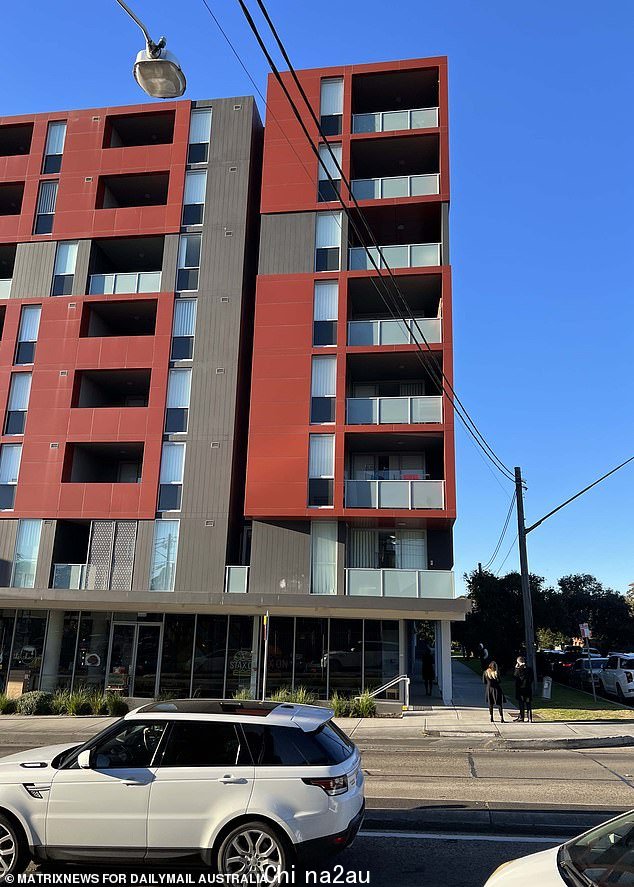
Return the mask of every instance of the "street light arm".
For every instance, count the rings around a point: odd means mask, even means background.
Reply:
[[[161,37],[158,43],[155,43],[150,36],[149,32],[144,24],[123,0],[115,0],[139,27],[145,37],[148,53],[153,58],[157,58],[160,54],[161,50],[166,46],[166,37]]]
[[[539,526],[550,517],[592,488],[634,460],[634,456],[632,456],[584,488],[552,510],[530,526],[524,530],[526,535]]]

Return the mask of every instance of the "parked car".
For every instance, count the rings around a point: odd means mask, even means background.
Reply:
[[[485,887],[556,887],[567,885],[587,885],[591,887],[610,884],[626,886],[634,883],[634,810],[588,831],[579,837],[557,847],[516,860],[502,864],[487,881]]]
[[[5,757],[0,762],[0,843],[4,875],[23,872],[33,857],[39,860],[146,861],[193,857],[215,867],[221,874],[275,879],[275,872],[288,870],[295,860],[317,855],[321,858],[349,846],[355,837],[364,815],[364,782],[359,753],[353,742],[331,721],[332,709],[290,704],[202,700],[177,700],[147,704],[122,718],[82,745],[56,745]]]
[[[589,659],[584,657],[576,660],[573,666],[571,676],[571,683],[582,688],[588,687],[592,688],[592,683],[598,688],[601,674],[603,667],[608,661],[606,657],[589,656]]]
[[[634,698],[634,653],[619,653],[611,652],[599,678],[599,688],[601,693],[609,695],[615,695],[620,702]]]
[[[382,668],[386,671],[393,671],[395,676],[398,672],[399,660],[399,647],[398,642],[386,641],[365,641],[365,652],[360,643],[347,649],[334,650],[323,654],[321,662],[324,670],[329,663],[331,672],[338,672],[352,670],[360,671],[364,654],[365,656],[365,668],[378,669]]]
[[[555,680],[564,683],[571,683],[574,666],[577,660],[588,653],[587,649],[579,646],[568,646],[556,656],[554,660],[553,669],[553,676]],[[590,647],[590,655],[601,655],[596,648]]]

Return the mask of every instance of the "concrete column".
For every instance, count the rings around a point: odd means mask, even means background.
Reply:
[[[52,610],[49,615],[48,628],[46,638],[46,644],[43,656],[40,689],[51,692],[58,687],[58,673],[64,625],[64,610]]]
[[[408,674],[408,648],[407,625],[406,620],[399,620],[399,675]],[[401,702],[405,703],[405,685],[402,683],[399,684],[400,698]]]
[[[449,705],[452,701],[453,692],[452,685],[451,648],[451,625],[450,621],[440,621],[438,624],[440,629],[439,633],[440,637],[440,666],[439,683],[444,704]]]
[[[260,657],[260,631],[261,617],[258,615],[253,616],[252,645],[251,675],[250,680],[250,691],[254,699],[259,698],[258,693]]]

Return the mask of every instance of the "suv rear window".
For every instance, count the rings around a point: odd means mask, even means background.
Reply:
[[[353,744],[331,721],[310,732],[306,732],[296,727],[274,726],[243,724],[243,728],[256,765],[275,766],[314,766],[339,764],[351,756],[354,748]]]
[[[228,767],[250,763],[248,760],[240,761],[240,741],[234,723],[217,721],[186,721],[174,720],[160,763],[160,767]]]

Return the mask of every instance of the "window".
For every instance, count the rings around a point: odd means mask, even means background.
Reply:
[[[38,519],[19,520],[18,531],[14,555],[12,572],[11,587],[22,588],[33,588],[35,584],[35,575],[40,541],[42,521]]]
[[[327,271],[335,271],[340,269],[341,220],[341,213],[319,213],[316,218],[315,267],[316,272]]]
[[[351,741],[331,722],[327,722],[314,731],[306,732],[297,727],[272,726],[256,724],[243,724],[243,728],[256,765],[267,766],[327,766],[342,763],[352,755],[354,747]]]
[[[165,428],[165,433],[182,433],[187,431],[191,384],[191,369],[179,369],[169,369],[167,396],[167,402]]]
[[[336,594],[337,579],[336,575],[337,565],[337,535],[338,527],[337,522],[327,521],[311,521],[311,594]]]
[[[184,200],[182,223],[184,226],[202,224],[204,208],[207,177],[207,172],[204,170],[186,171],[185,177]]]
[[[66,134],[66,122],[50,122],[48,128],[42,172],[44,174],[56,174],[60,172]]]
[[[321,144],[319,148],[318,177],[318,201],[321,202],[337,200],[340,192],[341,175],[337,165],[341,168],[342,160],[342,148],[341,144],[331,144],[329,150],[327,145]],[[331,150],[337,164],[331,155],[330,150]]]
[[[198,287],[201,246],[201,234],[187,234],[180,237],[178,259],[178,265],[176,287],[177,291],[196,291]]]
[[[67,242],[60,242],[57,244],[52,291],[52,296],[72,295],[72,291],[76,262],[78,246],[77,241],[69,241]]]
[[[342,131],[343,97],[343,78],[328,78],[321,81],[320,100],[321,129],[326,136],[340,135]]]
[[[156,520],[154,526],[154,533],[151,554],[149,585],[151,591],[173,591],[177,558],[179,531],[179,520]]]
[[[99,770],[110,769],[126,769],[147,768],[151,765],[163,734],[167,726],[168,721],[146,721],[132,720],[117,724],[115,729],[98,739],[91,749],[90,761],[92,767]]]
[[[162,448],[162,454],[160,470],[160,477],[158,511],[180,510],[181,505],[185,444],[165,442]]]
[[[171,356],[171,360],[190,360],[193,356],[193,351],[197,304],[196,299],[177,299],[174,304],[174,312]]]
[[[210,136],[211,132],[212,108],[192,109],[190,120],[190,125],[188,155],[188,163],[205,163],[208,159]]]
[[[24,431],[30,393],[32,376],[31,372],[12,373],[11,379],[4,433],[8,435],[22,435]]]
[[[49,234],[52,232],[56,203],[58,187],[58,181],[42,181],[40,183],[37,204],[34,234]]]
[[[19,365],[26,364],[30,364],[34,363],[35,348],[38,336],[41,311],[41,305],[27,305],[22,307],[19,331],[14,363]]]
[[[336,371],[336,357],[334,356],[312,357],[311,392],[311,408],[310,419],[311,423],[331,423],[335,421]]]
[[[316,281],[314,285],[313,346],[327,346],[336,345],[337,337],[338,295],[338,281]]]
[[[15,488],[17,484],[20,466],[22,448],[22,444],[5,444],[0,447],[0,510],[12,510],[14,506],[15,494]]]
[[[334,435],[310,435],[309,448],[309,480],[308,503],[310,507],[328,507],[333,505],[334,485]]]
[[[231,767],[243,764],[251,764],[251,760],[238,760],[245,757],[246,749],[240,755],[241,749],[236,724],[228,722],[184,722],[179,720],[173,723],[171,732],[160,763],[160,767]]]

